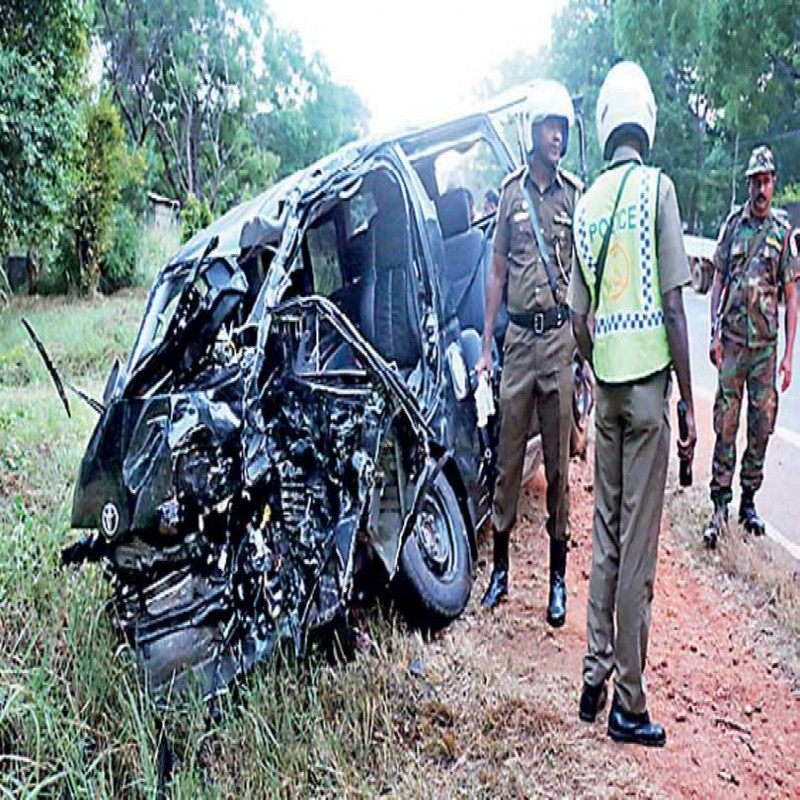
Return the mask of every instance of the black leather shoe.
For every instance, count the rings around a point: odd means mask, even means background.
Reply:
[[[666,742],[666,734],[662,726],[651,722],[648,712],[637,714],[630,714],[623,709],[617,696],[615,695],[608,721],[608,734],[615,742],[636,744],[645,746],[656,747],[664,746]]]
[[[763,536],[765,533],[765,524],[758,514],[755,507],[753,492],[743,491],[740,504],[739,513],[739,523],[744,525],[744,527],[747,532],[757,536]]]
[[[547,615],[547,621],[552,627],[559,628],[565,624],[566,612],[566,587],[565,580],[567,549],[567,542],[550,540],[550,582]]]
[[[493,533],[493,569],[489,586],[481,601],[482,607],[488,609],[495,608],[508,593],[509,549],[509,532],[500,533],[495,529]]]
[[[607,690],[606,683],[604,682],[598,686],[594,686],[584,683],[580,699],[579,708],[579,717],[583,722],[595,722],[598,713],[604,708],[607,700]]]

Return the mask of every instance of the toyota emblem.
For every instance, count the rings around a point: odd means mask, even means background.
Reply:
[[[112,502],[107,502],[102,510],[101,521],[103,531],[107,537],[111,538],[116,534],[119,524],[119,512],[117,506]]]

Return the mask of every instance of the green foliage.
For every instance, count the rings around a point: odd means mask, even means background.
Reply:
[[[362,101],[353,90],[332,81],[327,67],[318,55],[309,65],[302,67],[301,89],[285,97],[272,113],[259,115],[256,121],[255,136],[260,145],[278,157],[280,166],[278,176],[283,177],[299,170],[345,143],[365,134],[368,120],[368,112]],[[291,39],[287,46],[294,46]]]
[[[483,79],[476,89],[478,96],[488,99],[500,94],[505,90],[551,74],[551,67],[549,61],[549,51],[547,47],[543,47],[535,54],[524,50],[517,50],[505,58]]]
[[[552,76],[564,82],[573,94],[583,96],[583,111],[586,127],[587,162],[590,179],[598,174],[603,166],[602,154],[596,137],[595,110],[598,92],[603,79],[611,66],[620,59],[614,43],[612,0],[569,0],[566,6],[554,19],[551,58]]]
[[[589,175],[594,176],[603,168],[603,162],[595,134],[594,113],[597,95],[601,82],[611,65],[620,59],[614,44],[614,32],[611,0],[568,0],[567,4],[553,18],[552,44],[534,54],[521,51],[514,53],[499,64],[494,74],[490,75],[478,88],[478,94],[483,97],[490,97],[510,88],[540,78],[552,78],[564,83],[572,95],[582,97],[587,136],[587,163]],[[566,163],[567,168],[579,174],[580,165],[575,144],[577,137],[573,137]]]
[[[125,204],[118,203],[112,212],[110,242],[102,262],[99,287],[103,293],[108,294],[122,288],[136,285],[143,277],[139,271],[139,262],[142,234],[140,221]]]
[[[79,110],[87,49],[87,21],[82,0],[0,0],[0,156],[0,253],[6,252],[11,242],[16,240],[22,247],[33,241],[40,247],[56,238],[53,234],[74,182],[73,163],[78,148]]]
[[[776,192],[773,199],[773,204],[778,207],[780,207],[792,203],[800,203],[800,182],[780,187]]]
[[[306,61],[298,35],[279,30],[260,2],[253,0],[172,0],[168,3],[152,3],[147,0],[96,0],[96,31],[108,52],[106,80],[110,84],[131,141],[148,152],[151,187],[188,205],[191,194],[216,214],[266,188],[275,178],[304,166],[364,131],[366,116],[364,106],[351,89],[334,84],[319,57]]]
[[[115,208],[120,196],[121,186],[126,173],[126,154],[124,135],[117,111],[108,100],[102,99],[98,104],[86,106],[84,112],[85,132],[77,170],[78,182],[72,201],[67,225],[74,248],[73,257],[67,265],[69,282],[84,293],[99,288],[102,268],[113,243]],[[114,266],[115,271],[124,270],[117,251]],[[112,285],[120,275],[116,274],[110,278]]]
[[[776,113],[787,105],[797,110],[797,85],[800,78],[800,17],[796,0],[715,0],[697,4],[697,18],[703,44],[698,61],[706,80],[705,89],[712,103],[725,111],[726,126],[731,130],[739,130],[743,136],[758,137],[766,130],[774,130],[773,120]]]
[[[573,94],[584,95],[589,173],[595,176],[603,165],[595,131],[594,114],[598,90],[609,68],[623,57],[638,61],[649,75],[658,106],[658,120],[652,159],[674,179],[683,216],[691,230],[714,234],[729,209],[732,177],[737,197],[743,198],[743,168],[750,146],[766,141],[774,148],[782,181],[793,182],[800,178],[800,153],[797,120],[800,116],[800,49],[800,21],[795,0],[712,0],[700,4],[691,0],[667,0],[646,4],[628,0],[570,0],[554,18],[552,42],[548,51],[534,55],[517,54],[501,64],[491,89],[498,90],[544,76],[562,80]],[[739,157],[734,164],[735,134],[741,135]]]
[[[211,211],[207,200],[200,201],[194,194],[190,194],[187,199],[184,206],[181,211],[182,231],[181,241],[185,243],[200,230],[210,225],[213,220],[213,215]]]

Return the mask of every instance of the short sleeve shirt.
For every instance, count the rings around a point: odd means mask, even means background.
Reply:
[[[552,181],[544,191],[540,190],[524,169],[509,177],[504,186],[497,214],[497,225],[494,240],[494,251],[508,260],[508,308],[513,314],[548,310],[555,305],[547,274],[537,243],[521,182],[523,175],[532,200],[557,284],[559,299],[563,302],[575,259],[572,237],[572,219],[579,191],[574,180],[557,170]]]
[[[730,297],[726,303],[726,312],[722,322],[722,339],[753,347],[759,347],[775,341],[778,331],[778,289],[797,279],[800,274],[800,260],[793,251],[788,221],[773,212],[766,218],[759,218],[752,214],[749,202],[729,216],[721,230],[714,256],[714,265],[730,288]]]
[[[671,290],[687,285],[691,279],[684,243],[679,209],[674,184],[668,176],[661,172],[659,183],[657,226],[657,253],[661,292],[662,296]],[[573,272],[569,288],[568,303],[573,312],[580,315],[588,315],[590,308],[590,294],[581,269],[577,268]],[[636,151],[629,147],[622,146],[615,151],[611,164],[634,158],[640,160]]]

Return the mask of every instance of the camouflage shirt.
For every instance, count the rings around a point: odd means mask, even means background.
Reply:
[[[578,179],[560,168],[555,171],[552,182],[542,193],[523,167],[506,177],[497,214],[497,226],[494,239],[494,251],[508,260],[508,306],[510,311],[517,313],[547,310],[555,306],[547,275],[537,244],[521,181],[524,174],[558,286],[560,301],[564,302],[573,263],[572,218],[581,187]]]
[[[761,219],[753,215],[748,203],[730,214],[721,229],[714,256],[715,269],[722,274],[723,286],[729,282],[731,295],[724,307],[727,311],[722,320],[722,339],[751,347],[759,347],[774,343],[778,334],[778,296],[780,287],[784,287],[800,275],[800,261],[789,251],[790,228],[787,218],[773,210],[767,218]],[[747,264],[747,256],[755,242],[754,238],[763,235],[763,241]]]

